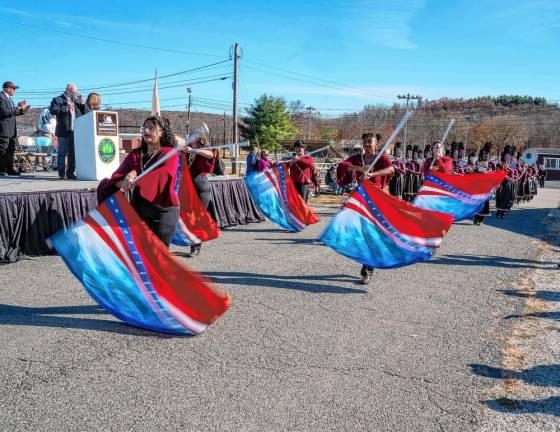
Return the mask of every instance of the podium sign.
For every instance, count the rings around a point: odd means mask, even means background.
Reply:
[[[77,176],[78,180],[100,180],[106,177],[110,177],[120,164],[119,155],[118,116],[117,112],[105,111],[90,111],[90,112],[75,119],[74,128],[74,135],[76,167]]]

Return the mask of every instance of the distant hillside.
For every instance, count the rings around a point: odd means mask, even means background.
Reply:
[[[406,129],[406,143],[422,147],[441,137],[450,119],[454,117],[455,123],[448,140],[466,143],[467,148],[474,149],[478,148],[486,141],[492,141],[495,149],[501,149],[504,145],[515,143],[519,148],[530,147],[560,147],[560,107],[556,104],[550,104],[543,98],[535,98],[528,96],[501,96],[467,99],[452,99],[444,98],[431,101],[427,100],[422,102],[409,122]],[[299,131],[299,137],[316,141],[333,139],[337,141],[358,139],[364,131],[380,133],[386,138],[390,133],[393,126],[404,113],[403,105],[366,105],[361,111],[336,115],[315,112],[310,116],[304,109],[306,105],[300,104],[303,110],[292,112],[292,118]],[[191,129],[198,128],[203,121],[209,126],[212,143],[232,142],[232,117],[223,115],[195,112],[191,114]],[[149,111],[130,109],[115,109],[119,114],[119,123],[121,132],[137,132],[146,117],[150,115]],[[181,136],[186,134],[187,116],[186,111],[164,111],[164,115],[168,117],[176,133]],[[39,109],[31,109],[26,115],[18,118],[18,124],[21,129],[31,129],[37,121]],[[405,140],[404,130],[397,139],[401,141]]]

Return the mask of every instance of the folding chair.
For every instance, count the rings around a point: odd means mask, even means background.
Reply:
[[[38,159],[42,161],[41,164],[44,170],[48,172],[51,172],[55,166],[55,159],[57,154],[52,137],[46,136],[37,136],[35,140],[37,145],[38,155]]]
[[[35,141],[32,137],[26,136],[20,136],[16,143],[14,155],[14,164],[17,169],[21,172],[34,172],[34,167],[31,161],[30,157],[35,149],[36,151],[36,145]]]

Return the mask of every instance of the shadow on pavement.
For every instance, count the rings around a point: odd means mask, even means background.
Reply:
[[[100,306],[94,305],[49,307],[27,307],[3,304],[0,304],[0,325],[17,325],[39,327],[66,328],[92,330],[131,335],[170,338],[175,336],[161,334],[131,326],[122,322],[103,319],[97,319],[66,316],[59,315],[81,315],[85,314],[98,315],[108,315]]]
[[[284,229],[278,228],[254,228],[246,226],[242,226],[244,227],[232,227],[224,228],[223,231],[228,232],[243,232],[264,233],[289,233],[289,231]]]
[[[549,319],[553,320],[560,321],[560,312],[553,311],[551,312],[536,312],[525,314],[508,315],[503,319],[529,318],[540,318]]]
[[[264,241],[270,244],[284,245],[286,244],[309,245],[313,245],[326,246],[318,239],[309,239],[301,238],[294,236],[295,237],[283,238],[279,238],[281,239],[276,238],[270,239],[272,238],[256,238],[255,241]]]
[[[211,278],[215,283],[243,285],[263,287],[290,289],[318,293],[349,294],[365,294],[367,291],[359,289],[316,283],[305,282],[306,280],[319,281],[348,282],[357,283],[359,278],[353,278],[346,275],[311,275],[303,276],[297,275],[291,276],[233,272],[205,272],[205,275]]]
[[[505,295],[514,297],[523,298],[532,298],[539,299],[545,301],[556,302],[560,302],[560,292],[546,291],[537,291],[525,292],[513,290],[497,290]]]
[[[503,379],[507,378],[522,381],[527,384],[534,386],[547,387],[560,387],[560,365],[547,365],[537,366],[518,371],[488,366],[480,364],[470,364],[471,371],[477,375],[489,378]],[[493,400],[482,401],[487,407],[495,411],[512,414],[533,413],[539,413],[557,416],[560,416],[560,397],[551,397],[541,400],[525,400],[503,397]]]
[[[437,255],[427,262],[427,264],[447,265],[484,266],[507,268],[515,269],[526,268],[554,270],[558,270],[556,263],[547,264],[537,260],[523,259],[490,255],[454,254],[450,254],[448,255]]]
[[[543,220],[553,208],[517,208],[514,206],[513,210],[505,215],[505,219],[497,219],[494,210],[492,216],[485,218],[483,223],[489,226],[513,232],[530,237],[534,237],[537,235],[544,234]],[[555,246],[556,246],[554,239],[548,238],[542,238],[540,239]]]
[[[560,397],[556,396],[541,400],[529,400],[505,398],[501,398],[494,400],[482,401],[487,407],[495,411],[508,414],[543,414],[560,417]]]

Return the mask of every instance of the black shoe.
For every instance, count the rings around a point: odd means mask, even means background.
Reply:
[[[360,274],[362,278],[366,276],[367,272],[367,266],[363,265],[361,269]]]
[[[199,255],[200,253],[202,244],[200,243],[199,243],[191,246],[191,250],[189,256],[190,257],[195,257]]]
[[[11,169],[13,170],[7,170],[6,173],[7,175],[14,176],[19,176],[21,175],[19,171],[15,170]]]
[[[2,171],[0,171],[0,176],[6,176],[6,172]]]
[[[365,273],[363,274],[362,275],[362,284],[365,285],[369,284],[371,280],[373,272],[373,269],[368,267],[364,266]]]
[[[66,179],[71,180],[75,180],[77,179],[76,175],[68,175],[67,174]]]

